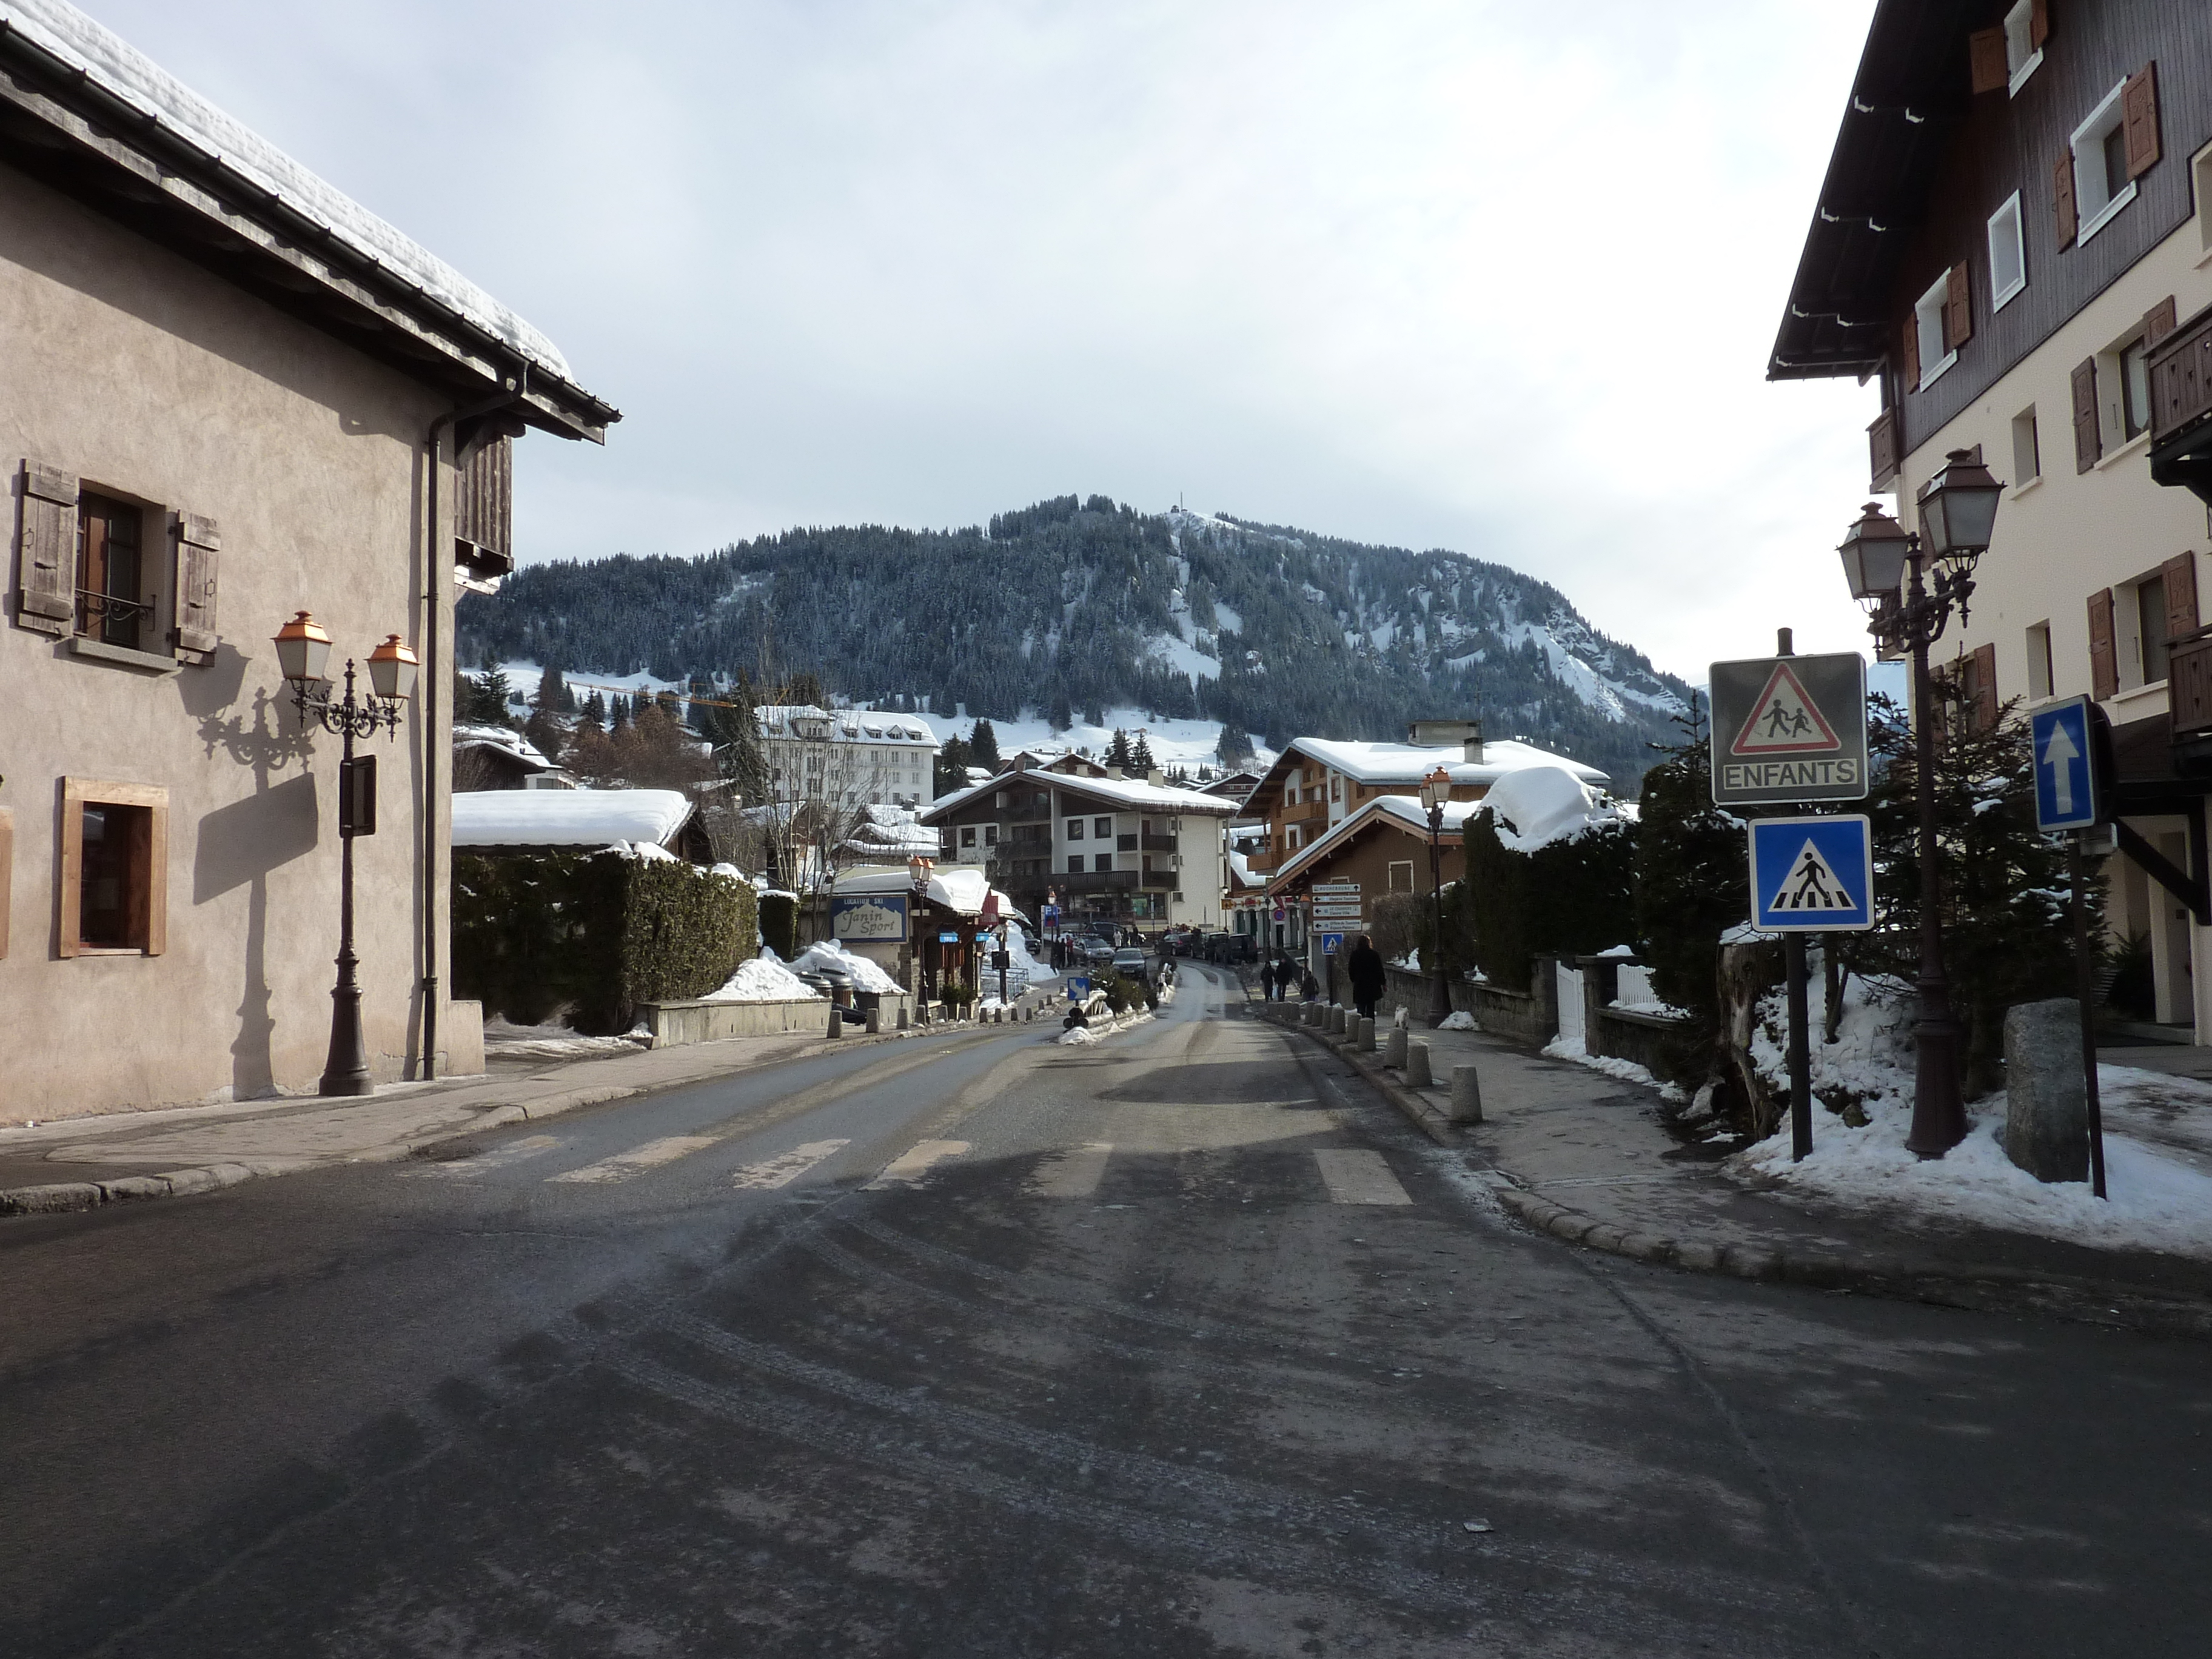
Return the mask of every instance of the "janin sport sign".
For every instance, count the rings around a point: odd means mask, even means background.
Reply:
[[[1869,793],[1863,659],[1854,653],[1711,663],[1710,689],[1712,720],[1712,796],[1717,805],[1735,805],[1862,799]]]

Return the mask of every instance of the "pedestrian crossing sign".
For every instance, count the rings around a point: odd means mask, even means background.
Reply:
[[[1871,847],[1869,819],[1862,815],[1754,819],[1749,823],[1752,925],[1760,932],[1857,931],[1873,927]]]

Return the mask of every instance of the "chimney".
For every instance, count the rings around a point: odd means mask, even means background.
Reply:
[[[1154,769],[1148,771],[1146,777],[1148,783],[1155,787],[1163,787],[1164,783],[1164,774],[1159,769]]]
[[[1480,719],[1455,720],[1420,720],[1409,723],[1407,742],[1411,746],[1437,747],[1457,744],[1462,746],[1465,761],[1479,764],[1484,758],[1483,732]]]
[[[1485,744],[1480,723],[1474,721],[1472,732],[1464,738],[1462,746],[1465,763],[1480,764],[1485,762]]]
[[[1119,780],[1122,778],[1123,773],[1123,769],[1118,765],[1107,765],[1104,769],[1106,777],[1112,780]]]

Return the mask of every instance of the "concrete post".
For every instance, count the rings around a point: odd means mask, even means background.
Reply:
[[[1477,1066],[1470,1064],[1455,1065],[1451,1070],[1449,1117],[1454,1124],[1474,1124],[1484,1121]]]
[[[898,1006],[896,1016],[896,1030],[902,1031],[910,1029],[911,1024],[910,1012],[904,999],[901,998]]]
[[[865,1030],[868,1035],[878,1035],[882,1030],[880,1006],[868,1007],[865,1014]]]
[[[1372,1053],[1375,1049],[1375,1022],[1371,1018],[1362,1017],[1358,1019],[1354,1047],[1359,1053]]]
[[[1408,1041],[1403,1082],[1409,1087],[1424,1088],[1431,1086],[1432,1080],[1431,1063],[1431,1046],[1426,1041]]]
[[[1330,1035],[1341,1035],[1345,1030],[1346,1010],[1340,1005],[1330,1005],[1327,1015],[1328,1022],[1327,1030]]]
[[[1402,1026],[1393,1026],[1389,1031],[1386,1045],[1384,1063],[1386,1066],[1395,1069],[1403,1068],[1407,1063],[1409,1038],[1407,1029]]]
[[[2087,1182],[2090,1175],[2087,1090],[2083,1066],[2080,1004],[2073,999],[2056,999],[2010,1007],[2004,1020],[2008,1109],[2004,1146],[2009,1160],[2042,1182]]]
[[[842,1035],[842,1021],[841,1009],[832,1001],[828,1011],[827,1036],[832,1039],[841,1038]]]

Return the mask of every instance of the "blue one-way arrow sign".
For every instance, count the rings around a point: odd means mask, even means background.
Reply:
[[[1749,823],[1752,926],[1762,932],[1860,931],[1873,927],[1873,879],[1869,821],[1864,815],[1755,819]]]
[[[2100,790],[2093,744],[2094,718],[2090,697],[2080,696],[2038,708],[2030,714],[2033,751],[2038,829],[2048,832],[2092,828],[2100,822]]]

